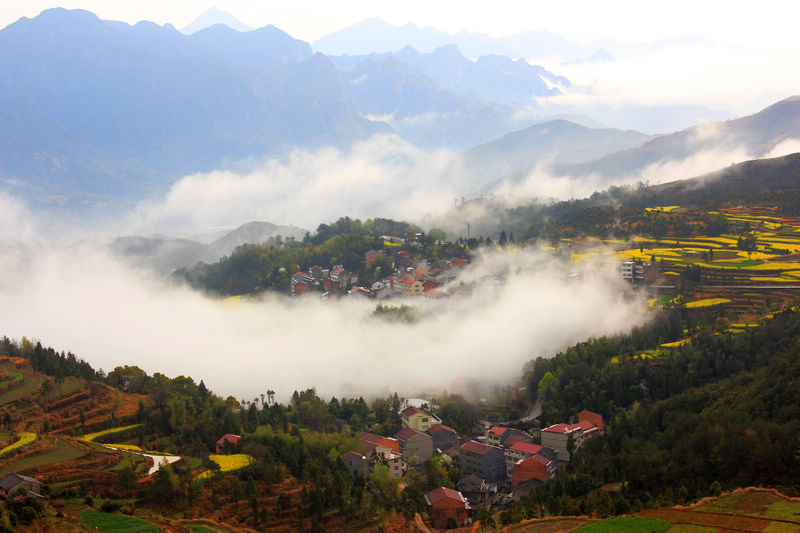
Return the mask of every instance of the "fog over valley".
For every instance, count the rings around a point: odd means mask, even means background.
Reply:
[[[2,280],[14,280],[0,291],[0,320],[7,336],[39,338],[45,344],[70,350],[107,372],[120,365],[137,365],[149,373],[160,372],[170,376],[190,375],[219,394],[250,398],[272,388],[284,399],[294,390],[316,387],[322,395],[403,393],[442,392],[458,377],[474,378],[485,386],[517,379],[525,362],[538,355],[548,356],[581,339],[624,331],[647,320],[641,299],[622,295],[622,283],[614,268],[603,271],[581,269],[555,259],[546,252],[528,251],[511,254],[492,252],[481,255],[457,281],[476,282],[473,294],[444,301],[392,300],[391,305],[410,303],[422,313],[420,321],[410,324],[372,318],[375,301],[353,298],[324,302],[311,295],[293,299],[270,292],[260,297],[221,301],[132,269],[93,246],[83,244],[65,248],[5,249]]]

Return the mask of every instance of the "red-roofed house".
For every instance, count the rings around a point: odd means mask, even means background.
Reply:
[[[531,455],[533,456],[518,460],[513,467],[511,471],[512,486],[515,487],[521,483],[534,479],[544,482],[553,477],[554,477],[555,467],[554,462],[547,458],[541,455]]]
[[[424,410],[412,406],[407,408],[401,412],[401,422],[403,427],[409,427],[421,431],[426,431],[433,425],[442,423],[440,419],[434,415]]]
[[[366,457],[360,453],[355,451],[348,451],[340,456],[348,470],[349,470],[352,476],[358,473],[363,476],[366,476],[367,472],[367,466]]]
[[[543,446],[529,442],[519,441],[510,446],[505,446],[505,454],[507,473],[510,476],[511,471],[516,463],[521,459],[527,458],[537,454],[543,449]]]
[[[390,451],[394,453],[400,453],[400,444],[398,440],[394,438],[385,437],[381,437],[376,444],[376,448],[381,448],[379,449]]]
[[[593,434],[598,430],[594,425],[587,421],[576,424],[556,424],[544,429],[540,433],[542,445],[553,449],[557,451],[559,461],[570,461],[570,456],[567,447],[569,439],[572,438],[576,450],[584,444],[586,433]]]
[[[226,445],[235,445],[241,438],[241,436],[233,434],[225,434],[216,442],[216,446],[215,450],[218,455],[224,453]]]
[[[423,284],[419,281],[411,277],[408,277],[403,279],[399,282],[399,286],[404,296],[415,296],[422,295],[424,291]]]
[[[459,491],[443,487],[439,487],[425,495],[426,503],[431,507],[431,515],[435,524],[440,528],[447,527],[448,519],[452,517],[460,527],[471,524],[470,511],[470,505]]]
[[[605,429],[603,418],[600,414],[592,412],[588,410],[583,410],[577,414],[578,420],[580,422],[588,421],[601,430]]]
[[[518,442],[523,442],[523,441],[527,442],[530,437],[526,435],[513,434],[509,436],[504,440],[503,445],[505,448],[509,448]]]
[[[417,464],[420,465],[432,458],[433,452],[433,440],[431,436],[426,433],[408,427],[402,429],[395,434],[395,438],[399,441],[400,452],[404,460],[408,463],[412,457],[417,457]]]
[[[362,432],[359,437],[360,442],[362,450],[367,453],[371,452],[378,444],[383,437],[372,433],[366,432]]]
[[[509,428],[500,426],[492,426],[487,432],[486,436],[488,444],[495,446],[500,446],[503,440],[504,435],[509,431]]]
[[[432,436],[434,449],[444,450],[454,445],[458,445],[459,439],[457,432],[448,426],[441,424],[434,424],[427,431],[427,433]]]
[[[469,262],[465,259],[461,258],[452,258],[447,262],[450,267],[462,267],[466,266]]]
[[[472,440],[461,445],[459,460],[463,471],[465,475],[475,474],[487,481],[492,482],[500,482],[506,480],[506,469],[504,452],[502,448],[488,445]]]

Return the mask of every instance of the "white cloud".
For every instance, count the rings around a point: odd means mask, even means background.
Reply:
[[[6,335],[35,337],[60,350],[70,350],[106,371],[123,364],[139,366],[149,372],[194,376],[220,394],[248,398],[272,388],[285,398],[292,390],[315,386],[323,394],[340,394],[342,385],[349,382],[362,390],[382,391],[422,384],[446,388],[454,377],[467,376],[486,383],[519,379],[524,363],[532,357],[550,354],[586,337],[621,332],[646,319],[640,301],[624,298],[622,284],[615,271],[588,271],[580,281],[567,281],[565,274],[570,267],[538,252],[522,253],[512,256],[492,253],[478,260],[476,267],[505,277],[504,284],[479,287],[471,297],[441,303],[416,299],[427,318],[414,325],[382,322],[369,317],[376,303],[359,301],[321,302],[315,298],[291,299],[273,295],[261,301],[230,305],[134,272],[87,244],[72,248],[34,251],[35,260],[14,292],[0,288],[0,322]]]
[[[321,222],[328,222],[342,216],[412,218],[421,214],[442,209],[452,200],[459,170],[453,167],[453,155],[445,150],[426,152],[411,145],[394,135],[378,135],[357,143],[348,151],[326,148],[314,151],[297,149],[286,157],[255,164],[249,172],[218,171],[188,176],[174,184],[164,199],[142,204],[127,218],[126,229],[130,232],[181,230],[220,226],[234,226],[254,220],[266,220],[283,224],[293,224],[313,229]]]

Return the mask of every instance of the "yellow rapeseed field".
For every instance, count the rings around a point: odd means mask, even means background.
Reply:
[[[692,302],[687,302],[685,305],[686,308],[696,308],[707,307],[731,302],[731,300],[727,298],[710,298],[708,299],[697,300]]]
[[[0,450],[0,456],[13,451],[33,442],[37,437],[37,433],[23,432],[19,432],[19,439],[15,442],[1,449]]]
[[[87,442],[91,442],[98,438],[108,435],[119,433],[135,428],[142,426],[144,424],[134,424],[132,425],[119,427],[88,434],[78,439]]]
[[[219,455],[213,454],[208,457],[213,461],[218,464],[222,473],[230,472],[244,468],[248,466],[254,462],[254,457],[244,454]],[[213,474],[211,471],[205,471],[194,478],[197,480],[202,480],[211,478]]]

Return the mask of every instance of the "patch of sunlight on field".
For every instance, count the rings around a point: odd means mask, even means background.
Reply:
[[[37,433],[25,432],[19,432],[19,439],[15,442],[7,446],[0,450],[0,456],[9,453],[35,441],[37,437]]]
[[[136,428],[143,426],[143,424],[134,424],[132,425],[119,427],[88,434],[78,439],[87,442],[93,442],[95,439],[110,435],[127,431]]]
[[[727,298],[709,298],[686,303],[685,306],[687,308],[697,308],[708,307],[732,302]]]
[[[248,455],[244,454],[218,455],[211,454],[213,455],[209,455],[209,459],[215,462],[219,467],[219,471],[223,473],[239,470],[248,466],[254,462],[254,458]],[[213,476],[212,471],[205,471],[194,478],[197,479],[207,479]]]
[[[690,343],[692,341],[689,339],[682,339],[680,340],[662,344],[659,346],[663,347],[668,348],[674,348],[682,346]]]
[[[681,208],[681,206],[660,206],[648,208],[645,208],[646,211],[669,212],[671,212]]]
[[[780,262],[767,262],[756,265],[742,267],[743,269],[750,270],[798,270],[800,263]]]
[[[768,276],[762,277],[750,277],[749,280],[757,282],[761,281],[768,282],[781,282],[785,283],[790,282],[796,282],[797,280],[789,278],[782,277]]]

